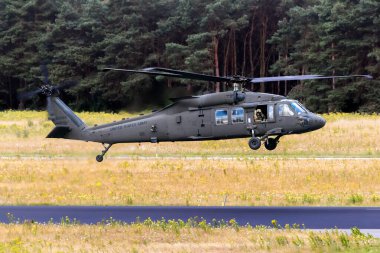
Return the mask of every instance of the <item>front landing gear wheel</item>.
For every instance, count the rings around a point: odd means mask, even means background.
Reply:
[[[97,163],[98,162],[102,162],[103,160],[103,156],[101,155],[97,155],[96,158]]]
[[[277,140],[274,138],[267,138],[267,139],[264,143],[264,145],[266,149],[272,151],[270,150],[274,150],[277,146],[278,140]]]
[[[248,144],[251,149],[256,150],[260,148],[261,146],[261,141],[260,139],[256,137],[252,137],[249,141]]]

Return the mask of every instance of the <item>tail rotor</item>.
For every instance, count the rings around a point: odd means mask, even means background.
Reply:
[[[45,64],[41,64],[43,65],[40,65],[40,69],[42,76],[42,78],[37,78],[41,84],[40,83],[40,87],[34,90],[20,93],[17,98],[21,101],[24,101],[29,100],[36,96],[40,94],[42,94],[48,97],[51,96],[59,96],[61,90],[67,89],[78,85],[80,83],[79,82],[72,80],[67,80],[63,81],[58,84],[52,84],[52,83],[49,78],[49,72],[47,67]]]

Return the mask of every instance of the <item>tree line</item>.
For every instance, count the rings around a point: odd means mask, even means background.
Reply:
[[[20,108],[17,92],[38,87],[40,74],[39,67],[41,63],[48,63],[51,82],[56,83],[69,79],[80,80],[80,85],[63,93],[66,99],[76,110],[108,110],[115,111],[128,107],[154,106],[167,103],[168,97],[176,95],[223,91],[232,88],[223,83],[207,83],[196,81],[161,78],[112,72],[105,73],[100,70],[108,66],[132,69],[157,66],[224,76],[241,75],[251,77],[309,74],[338,75],[359,74],[372,74],[375,80],[351,79],[341,79],[300,82],[280,82],[267,84],[251,85],[245,88],[253,91],[268,92],[285,95],[299,99],[313,111],[322,112],[347,111],[380,112],[380,82],[378,78],[380,71],[380,2],[376,0],[188,0],[17,0],[1,0],[0,5],[0,109]],[[42,98],[37,98],[27,103],[27,107],[36,108],[42,106]]]

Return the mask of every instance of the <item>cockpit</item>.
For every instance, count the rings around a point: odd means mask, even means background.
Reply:
[[[278,115],[281,116],[297,116],[303,114],[307,114],[308,112],[308,110],[301,104],[297,101],[291,100],[284,100],[280,102],[277,107],[278,109]]]
[[[300,129],[294,129],[293,132],[302,132],[315,130],[320,128],[324,126],[326,122],[322,117],[315,114],[307,110],[302,104],[295,100],[284,99],[280,101],[277,105],[278,116],[283,117],[288,117],[288,124],[292,124],[290,122],[295,121],[300,127]]]

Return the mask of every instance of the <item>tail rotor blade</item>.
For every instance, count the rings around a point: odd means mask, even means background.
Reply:
[[[40,66],[40,70],[43,77],[42,83],[41,85],[41,81],[39,78],[35,79],[35,84],[33,85],[39,85],[40,87],[36,89],[31,91],[27,91],[19,93],[17,97],[19,101],[24,101],[28,100],[41,93],[45,95],[46,96],[50,96],[59,95],[59,91],[61,90],[70,88],[79,84],[79,82],[72,80],[67,80],[62,82],[55,86],[52,85],[49,79],[49,73],[46,64],[41,64]]]
[[[40,65],[40,70],[43,76],[43,81],[45,85],[48,85],[49,83],[49,74],[47,66],[45,64],[41,64],[43,65]]]
[[[33,91],[25,92],[18,94],[17,98],[18,98],[19,101],[23,101],[32,99],[35,96],[42,92],[42,90],[43,89],[39,88]]]
[[[80,83],[79,82],[74,80],[69,80],[61,82],[58,86],[54,87],[54,88],[59,90],[66,89],[76,86]]]

